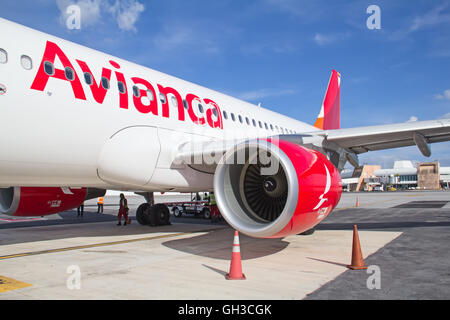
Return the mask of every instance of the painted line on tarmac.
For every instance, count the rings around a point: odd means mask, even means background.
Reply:
[[[354,208],[358,208],[380,203],[380,201],[375,201],[373,202],[367,202],[362,204],[360,203],[359,207],[356,206],[356,205],[348,207],[343,208],[339,208],[332,211],[340,211]],[[400,199],[398,198],[392,198],[390,199],[389,199],[382,201],[383,203],[396,201]],[[418,197],[423,196],[423,194],[419,194],[417,195],[406,195],[402,197]]]
[[[29,287],[33,285],[28,283],[23,282],[3,276],[0,275],[0,293],[6,292],[8,291]]]
[[[89,248],[100,247],[115,245],[131,243],[136,242],[153,240],[166,238],[170,238],[197,233],[209,232],[216,230],[226,229],[226,226],[221,228],[214,228],[202,230],[176,233],[162,235],[142,238],[125,240],[109,242],[95,244],[76,246],[63,248],[53,249],[38,251],[15,254],[0,256],[0,261],[10,259],[31,256],[45,254],[61,252],[77,250]]]

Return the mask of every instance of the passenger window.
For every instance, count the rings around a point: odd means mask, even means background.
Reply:
[[[218,117],[218,112],[216,108],[213,108],[213,112],[214,116]]]
[[[140,92],[139,88],[135,85],[134,87],[133,85],[133,95],[137,98],[141,97],[140,96]]]
[[[273,132],[274,128],[272,124],[270,124],[270,127]]]
[[[264,123],[265,129],[268,130],[268,126],[267,123]]]
[[[23,55],[21,57],[21,63],[22,67],[26,70],[31,70],[33,66],[32,61],[32,60],[29,56]]]
[[[55,72],[53,63],[52,63],[48,61],[47,61],[45,62],[44,63],[44,70],[47,75],[53,76]]]
[[[256,122],[253,118],[252,120],[253,126],[256,127]]]
[[[235,118],[235,117],[234,113],[231,113],[232,122],[233,121],[237,120]]]
[[[250,122],[248,117],[245,118],[247,125],[251,124],[250,123]]]
[[[162,93],[160,93],[159,95],[160,101],[163,103],[161,104],[166,104],[166,96]]]
[[[153,101],[154,100],[154,96],[152,91],[151,90],[147,90],[147,97],[148,97],[150,101]]]
[[[258,121],[259,127],[262,128],[262,124],[261,121]]]
[[[85,72],[84,74],[84,78],[87,85],[88,84],[89,86],[93,84],[93,78],[91,74],[87,72]]]
[[[241,123],[243,123],[243,120],[241,115],[238,115],[239,121]]]
[[[176,97],[173,96],[171,100],[172,100],[172,103],[175,108],[179,107],[178,106],[178,102],[176,98]]]
[[[7,63],[8,59],[8,57],[7,53],[4,49],[0,49],[0,63],[4,64]]]
[[[228,116],[226,111],[223,111],[223,115],[224,119],[228,119]]]
[[[63,70],[65,70],[65,75],[67,80],[72,81],[75,79],[74,72],[71,67],[67,67]]]
[[[124,84],[124,83],[119,81],[118,84],[118,89],[121,94],[125,94],[126,92],[126,88]]]
[[[204,111],[203,106],[200,104],[198,104],[198,109],[200,113],[203,113]]]
[[[183,100],[183,104],[185,109],[188,110],[189,107],[186,100]]]
[[[102,77],[101,79],[102,87],[107,90],[110,88],[110,84],[109,80],[105,77]]]

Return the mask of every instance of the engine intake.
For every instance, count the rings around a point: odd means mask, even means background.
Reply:
[[[342,189],[341,179],[337,170],[322,153],[282,140],[269,139],[265,140],[254,140],[240,144],[225,154],[216,168],[214,180],[214,187],[217,203],[222,215],[230,225],[241,232],[254,237],[274,238],[300,233],[312,228],[326,217],[338,203]]]

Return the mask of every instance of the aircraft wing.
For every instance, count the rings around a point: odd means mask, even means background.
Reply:
[[[422,153],[426,156],[432,155],[427,144],[439,142],[450,141],[450,119],[441,119],[437,120],[409,122],[396,124],[383,125],[332,130],[327,130],[319,132],[315,132],[312,134],[323,136],[327,141],[332,142],[349,151],[358,154],[372,151],[402,147],[417,145]]]

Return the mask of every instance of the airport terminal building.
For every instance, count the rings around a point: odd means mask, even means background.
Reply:
[[[431,162],[419,163],[416,168],[411,161],[395,161],[393,168],[387,169],[383,169],[378,165],[367,165],[351,170],[346,170],[342,172],[343,186],[346,191],[377,191],[414,189],[423,190],[433,190],[448,189],[450,184],[450,167],[441,167],[439,162]]]

